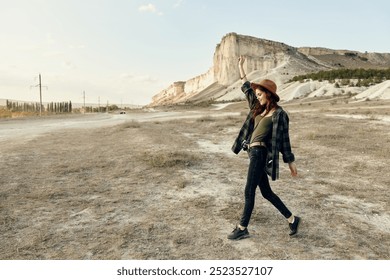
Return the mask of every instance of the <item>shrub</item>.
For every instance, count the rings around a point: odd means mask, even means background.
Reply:
[[[151,167],[156,168],[161,168],[182,167],[186,167],[194,165],[199,159],[196,155],[191,152],[179,151],[160,151],[158,152],[145,152],[143,156],[143,160],[147,162]]]

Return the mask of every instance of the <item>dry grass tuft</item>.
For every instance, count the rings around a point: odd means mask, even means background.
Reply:
[[[0,119],[3,118],[11,118],[12,116],[12,112],[11,112],[8,110],[1,108],[0,109]]]
[[[141,124],[137,121],[131,120],[133,121],[129,121],[121,125],[120,124],[120,128],[126,129],[133,128],[140,128],[141,126]]]
[[[155,152],[151,151],[147,151],[143,153],[142,160],[146,162],[150,167],[155,168],[166,168],[177,167],[184,168],[195,165],[199,160],[199,158],[191,152],[179,151],[159,151]]]

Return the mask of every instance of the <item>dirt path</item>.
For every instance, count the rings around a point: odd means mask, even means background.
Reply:
[[[14,119],[0,120],[0,141],[9,141],[13,142],[18,141],[28,141],[40,135],[66,129],[79,129],[102,128],[121,124],[132,121],[137,122],[164,121],[184,119],[200,118],[206,115],[211,117],[216,116],[220,116],[239,115],[235,113],[207,113],[200,111],[191,111],[184,114],[181,112],[149,112],[133,113],[120,115],[118,114],[91,114],[60,118],[61,116],[30,119]],[[221,110],[218,106],[215,110]]]

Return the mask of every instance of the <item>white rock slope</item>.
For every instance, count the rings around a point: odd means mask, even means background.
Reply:
[[[294,76],[314,72],[339,68],[383,68],[390,67],[390,54],[366,53],[344,50],[333,50],[322,48],[297,48],[281,43],[249,36],[239,35],[235,33],[229,33],[222,38],[221,43],[216,46],[213,59],[213,66],[205,73],[186,81],[175,82],[171,86],[155,95],[152,99],[151,106],[179,103],[187,101],[199,102],[212,99],[220,101],[226,101],[243,98],[240,88],[240,82],[237,64],[239,55],[246,56],[245,70],[249,79],[254,82],[264,78],[274,79],[278,86],[278,91],[282,100],[289,100],[295,98],[308,97],[346,93],[345,89],[336,88],[327,82],[316,82],[310,81],[302,83],[285,83]],[[373,94],[379,98],[389,98],[388,87],[384,84],[372,89],[372,93],[366,92],[367,96],[363,95],[362,89],[358,89],[358,98],[368,98],[368,95]]]

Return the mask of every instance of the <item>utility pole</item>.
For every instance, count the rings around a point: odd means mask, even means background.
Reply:
[[[84,105],[83,109],[84,107],[83,113],[85,114],[86,109],[85,102],[85,91],[83,91],[83,107]]]
[[[42,86],[41,79],[41,75],[39,72],[39,84],[35,86],[30,86],[33,87],[38,87],[39,85],[40,99],[40,116],[42,116]],[[48,87],[46,86],[45,86],[46,88]]]
[[[42,114],[42,91],[41,78],[41,74],[39,74],[39,82],[40,98],[40,117]]]

